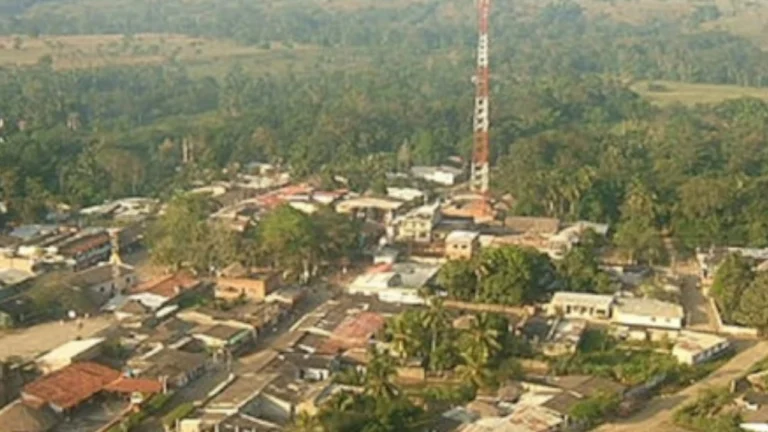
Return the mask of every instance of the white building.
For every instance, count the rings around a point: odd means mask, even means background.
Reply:
[[[461,169],[445,166],[415,166],[411,168],[411,175],[416,178],[419,178],[446,186],[451,186],[455,185],[458,179],[463,173]]]
[[[682,331],[679,336],[672,350],[672,354],[680,363],[692,365],[705,362],[719,355],[730,348],[730,342],[725,338],[712,334],[689,331]]]
[[[425,197],[425,193],[420,190],[413,188],[387,187],[386,190],[388,197],[402,201],[407,202],[414,202],[423,201]]]
[[[418,207],[399,217],[394,220],[394,225],[396,229],[395,239],[399,241],[411,241],[423,243],[430,243],[433,239],[433,230],[435,226],[440,221],[441,215],[439,210],[440,202]]]
[[[77,340],[68,342],[54,349],[48,353],[38,358],[35,362],[37,366],[44,374],[48,374],[64,368],[77,361],[84,361],[93,359],[101,353],[101,349],[105,340],[104,338],[89,338],[91,339]]]
[[[584,293],[562,292],[556,292],[548,306],[548,312],[552,315],[560,315],[570,318],[599,319],[607,319],[611,317],[612,306],[615,300],[613,296],[609,295],[604,295]]]
[[[631,327],[651,328],[671,330],[680,330],[683,326],[684,319],[685,315],[682,306],[677,304],[653,299],[637,298],[622,298],[617,300],[613,308],[612,321],[615,325]]]

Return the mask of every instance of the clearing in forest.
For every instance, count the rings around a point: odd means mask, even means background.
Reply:
[[[640,81],[631,86],[632,90],[658,105],[663,106],[678,103],[686,105],[705,104],[715,104],[725,100],[746,97],[753,97],[768,100],[768,88],[761,88],[743,87],[732,85],[697,84],[668,81]]]

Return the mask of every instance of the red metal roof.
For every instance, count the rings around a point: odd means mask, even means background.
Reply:
[[[144,292],[159,295],[168,298],[173,298],[183,292],[197,287],[200,281],[190,274],[185,272],[179,272],[171,275],[164,276],[151,280],[140,285],[131,290],[133,293]]]
[[[94,363],[87,362],[73,364],[51,374],[42,377],[25,386],[23,390],[24,399],[32,398],[34,402],[43,402],[39,405],[49,404],[54,405],[64,410],[69,409],[87,400],[100,391],[107,385],[119,379],[121,375],[119,371]]]
[[[141,379],[127,378],[123,377],[111,383],[104,387],[105,392],[106,391],[129,394],[136,393],[149,394],[160,393],[162,390],[162,385],[159,381],[147,379]]]

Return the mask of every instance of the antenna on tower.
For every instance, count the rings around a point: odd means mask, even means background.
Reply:
[[[473,149],[470,180],[470,187],[472,191],[483,195],[487,201],[490,181],[489,160],[490,147],[489,142],[489,131],[490,121],[489,110],[490,106],[489,99],[489,37],[488,33],[489,23],[490,0],[477,0],[478,16],[478,36],[477,59],[475,81],[475,99],[473,121]]]

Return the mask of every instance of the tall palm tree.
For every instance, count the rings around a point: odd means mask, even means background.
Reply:
[[[467,382],[478,388],[485,387],[489,383],[491,378],[490,373],[487,367],[487,363],[476,356],[476,355],[468,353],[462,353],[463,364],[456,367],[456,374],[463,382]]]
[[[417,352],[421,341],[419,337],[420,330],[414,326],[420,324],[408,319],[408,314],[401,314],[390,320],[387,330],[390,334],[392,338],[391,344],[393,351],[397,354],[399,358],[404,359],[414,356]]]
[[[487,314],[480,314],[471,322],[470,328],[465,331],[463,335],[463,342],[464,350],[462,357],[471,357],[479,361],[484,364],[487,363],[492,356],[501,349],[501,345],[498,340],[499,336],[499,332],[490,325],[490,322]]]
[[[386,352],[380,352],[373,346],[370,351],[371,358],[366,369],[365,380],[365,392],[376,399],[391,400],[398,394],[398,390],[392,381],[396,373],[396,367],[393,358]]]
[[[430,339],[429,354],[431,355],[435,351],[439,334],[447,328],[449,319],[448,313],[444,306],[442,298],[436,297],[431,297],[428,302],[428,309],[424,311],[422,316],[423,324],[430,334]]]
[[[294,420],[293,425],[288,429],[292,432],[324,432],[324,428],[321,422],[318,417],[311,415],[305,411],[303,411],[298,414]]]

